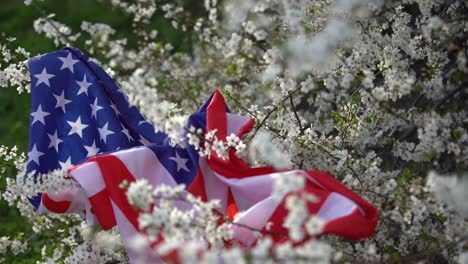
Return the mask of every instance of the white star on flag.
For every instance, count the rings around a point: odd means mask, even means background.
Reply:
[[[119,114],[120,116],[120,113],[117,108],[115,104],[113,103],[112,102],[110,106],[118,116]]]
[[[175,161],[177,165],[177,171],[178,173],[180,169],[182,169],[188,172],[190,172],[191,171],[187,168],[186,164],[188,160],[189,159],[183,158],[181,158],[178,154],[176,150],[176,156],[168,159]]]
[[[31,151],[28,154],[29,161],[33,161],[37,164],[39,165],[39,157],[43,155],[44,155],[44,153],[37,150],[36,145],[33,145],[33,147]]]
[[[145,120],[141,121],[139,121],[138,126],[139,126],[146,123],[152,126],[154,125],[150,122]]]
[[[147,146],[151,144],[153,143],[151,142],[142,136],[139,137],[141,138],[137,141],[140,142],[142,145]]]
[[[48,74],[46,69],[45,66],[40,74],[33,75],[38,79],[38,80],[36,84],[36,88],[39,84],[43,83],[50,87],[49,79],[53,78],[56,75],[50,74]]]
[[[75,133],[79,135],[82,139],[83,137],[83,131],[88,125],[83,124],[81,121],[81,116],[79,116],[75,122],[69,121],[66,122],[71,126],[71,129],[68,135],[71,135]]]
[[[84,93],[87,95],[88,89],[90,85],[91,87],[92,83],[87,82],[87,77],[85,73],[83,80],[84,81],[76,81],[76,82],[80,87],[79,91],[78,91],[77,95],[81,95],[79,94]]]
[[[86,145],[84,146],[87,152],[87,157],[90,157],[96,155],[99,151],[100,149],[96,147],[95,141],[92,142],[94,143],[90,146],[86,146]]]
[[[123,129],[121,131],[127,138],[129,142],[132,141],[132,138],[130,134],[129,135],[129,130],[127,128],[123,127]]]
[[[53,94],[53,95],[57,101],[55,108],[62,108],[62,110],[65,114],[65,105],[71,102],[73,102],[72,101],[65,98],[64,91],[62,91],[61,95],[57,95]]]
[[[98,105],[98,98],[95,98],[95,100],[92,105],[91,103],[92,112],[91,116],[97,118],[97,111],[100,111],[98,110],[105,108],[103,107]]]
[[[74,64],[78,63],[80,61],[78,60],[73,60],[71,52],[70,54],[69,52],[67,57],[58,57],[63,63],[60,69],[61,70],[65,69],[69,69],[73,74],[74,72],[74,67],[73,69]]]
[[[113,134],[114,134],[114,132],[108,129],[108,123],[107,123],[101,128],[98,127],[99,132],[101,140],[103,140],[105,144],[106,142],[107,136]]]
[[[51,147],[55,148],[55,149],[58,154],[58,145],[64,141],[59,138],[58,137],[57,132],[56,130],[54,134],[48,134],[50,141],[48,148],[52,148]]]
[[[41,105],[39,105],[36,111],[36,112],[31,113],[31,116],[33,116],[33,120],[31,124],[31,126],[36,122],[38,121],[45,125],[45,120],[44,118],[49,115],[51,114],[43,111]]]
[[[73,166],[72,162],[71,161],[71,156],[64,162],[63,162],[59,160],[59,163],[62,170],[68,169],[69,168]]]

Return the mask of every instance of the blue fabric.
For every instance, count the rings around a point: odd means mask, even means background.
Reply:
[[[31,109],[27,172],[44,173],[61,168],[60,162],[75,165],[98,153],[105,153],[141,145],[145,143],[161,144],[167,136],[163,133],[156,133],[152,124],[146,121],[135,106],[130,105],[125,95],[113,80],[97,65],[75,48],[66,48],[61,50],[32,58],[27,62],[31,77]],[[36,208],[40,205],[41,194],[29,199]],[[92,107],[93,103],[97,106],[93,114]],[[78,129],[71,128],[76,122]],[[91,151],[87,150],[94,145],[95,149]],[[100,128],[105,136],[100,136]]]

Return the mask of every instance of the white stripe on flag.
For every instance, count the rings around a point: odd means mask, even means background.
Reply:
[[[256,203],[266,198],[271,195],[274,179],[276,177],[277,173],[272,174],[260,175],[252,177],[249,177],[238,179],[227,178],[215,172],[212,173],[221,181],[223,185],[226,185],[230,187],[239,210],[246,210]]]
[[[118,152],[112,154],[121,160],[135,179],[146,179],[153,187],[157,187],[163,185],[174,187],[177,183],[172,176],[161,163],[153,151],[148,148],[143,146]],[[184,201],[175,201],[174,204],[179,210],[189,210],[192,206]],[[155,200],[153,204],[157,205],[159,201]]]
[[[227,136],[228,136],[232,133],[236,135],[238,135],[241,127],[242,128],[245,125],[251,120],[250,118],[246,116],[242,116],[229,113],[226,113],[227,127]]]
[[[215,176],[225,184],[230,187],[233,193],[236,204],[239,210],[246,210],[256,203],[265,199],[272,195],[274,183],[277,177],[297,177],[297,174],[306,174],[302,171],[298,170],[292,170],[292,171],[272,173],[259,175],[251,177],[247,177],[238,179],[228,178],[215,172],[213,172]]]
[[[234,223],[245,225],[257,229],[262,230],[265,225],[279,205],[281,203],[282,197],[279,199],[275,199],[272,197],[268,197],[253,206],[246,211],[238,214],[237,218]],[[257,238],[252,230],[238,226],[234,225],[233,224],[232,229],[234,238],[237,239],[243,243],[248,247],[252,246]]]
[[[50,213],[51,211],[48,210],[46,206],[42,203],[42,198],[41,201],[37,209],[40,214]]]
[[[81,187],[69,187],[69,188],[58,190],[61,192],[55,192],[51,191],[46,194],[50,200],[57,202],[70,202],[70,204],[66,211],[68,213],[74,213],[78,212],[79,213],[84,210],[90,208],[90,204],[86,196]],[[41,198],[41,203],[39,204],[38,211],[40,213],[47,213],[51,212],[43,203]]]
[[[139,234],[132,224],[128,220],[116,204],[111,200],[111,202],[114,213],[119,229],[120,234],[131,264],[132,263],[164,263],[157,255],[153,249],[149,245],[149,243],[141,244],[138,249],[135,249],[135,245],[132,245],[132,240],[135,236]]]
[[[97,162],[93,161],[91,162],[87,162],[83,164],[77,168],[69,172],[69,173],[82,187],[85,191],[88,197],[91,197],[105,189],[106,187],[101,171]]]
[[[90,210],[91,206],[91,205],[86,194],[83,189],[84,188],[78,187],[70,190],[71,193],[73,193],[73,198],[69,207],[67,211],[68,212],[80,212],[80,213],[85,210]]]
[[[322,219],[328,221],[332,220],[346,216],[350,214],[357,208],[358,208],[356,204],[348,198],[336,192],[331,192],[318,211],[317,216]]]
[[[203,178],[206,196],[208,201],[216,199],[220,201],[220,207],[219,212],[222,214],[226,214],[227,207],[228,191],[228,187],[215,175],[213,171],[209,168],[205,158],[200,156],[199,161],[199,166],[201,171],[203,175]]]
[[[172,175],[168,172],[158,159],[154,152],[150,149],[146,147],[139,147],[117,152],[112,154],[121,160],[125,165],[131,174],[137,179],[147,179],[149,183],[155,187],[159,185],[164,184],[170,186],[176,186],[177,182],[173,179]]]

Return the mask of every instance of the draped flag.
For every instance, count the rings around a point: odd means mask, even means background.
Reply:
[[[237,214],[232,230],[235,239],[247,247],[253,246],[257,238],[251,230],[241,227],[245,225],[258,230],[266,230],[267,223],[272,223],[271,232],[288,233],[282,224],[287,214],[285,203],[288,192],[280,199],[272,197],[274,181],[278,177],[302,177],[306,180],[303,192],[310,193],[319,198],[318,202],[306,204],[308,211],[324,221],[323,234],[333,234],[353,239],[371,236],[377,223],[378,213],[375,208],[325,172],[298,170],[277,171],[272,167],[251,168],[230,150],[228,160],[220,158],[213,152],[209,158],[200,157],[191,145],[184,148],[168,145],[163,133],[155,134],[134,107],[130,107],[117,87],[104,72],[74,49],[66,49],[30,61],[29,66],[33,76],[32,91],[35,96],[34,89],[41,88],[39,94],[48,93],[47,98],[33,99],[32,107],[31,136],[28,168],[44,172],[62,165],[66,161],[73,164],[84,162],[70,169],[68,174],[81,185],[81,193],[75,190],[54,197],[44,194],[33,200],[39,207],[43,206],[49,211],[70,212],[76,209],[85,210],[106,230],[117,225],[131,262],[142,256],[140,252],[133,252],[129,244],[130,239],[139,232],[138,219],[139,212],[133,209],[126,198],[124,189],[119,188],[119,184],[125,180],[129,182],[144,178],[154,186],[162,184],[173,186],[183,183],[187,186],[186,191],[206,201],[217,199],[222,203],[217,212],[230,218]],[[189,118],[187,127],[193,126],[206,132],[215,130],[216,138],[223,140],[232,133],[240,137],[249,131],[255,123],[252,119],[230,113],[221,94],[216,90],[203,107]],[[88,157],[97,153],[85,151],[93,142],[100,151],[115,151],[95,156],[83,162]],[[160,261],[148,243],[145,257],[148,262]],[[82,84],[77,84],[76,77],[94,86],[82,92]],[[132,114],[121,114],[110,109],[113,102],[120,112],[131,109]],[[141,139],[155,143],[147,146],[138,146]],[[58,78],[62,71],[67,74],[62,79]],[[45,198],[52,200],[50,207]],[[52,206],[61,203],[67,204],[57,207]],[[67,99],[56,99],[59,95]],[[102,92],[94,92],[94,88]],[[128,135],[122,129],[127,129]]]

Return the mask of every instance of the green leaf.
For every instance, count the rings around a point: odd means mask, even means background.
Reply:
[[[432,151],[428,151],[430,152],[424,152],[422,155],[423,158],[426,159],[430,160],[431,159],[435,156],[435,153]]]
[[[426,71],[427,74],[429,78],[432,78],[435,74],[436,72],[434,68],[428,68]]]
[[[458,83],[462,81],[464,76],[464,73],[460,71],[455,71],[450,77],[450,78],[454,83]]]
[[[461,139],[463,134],[463,132],[459,130],[456,130],[452,131],[452,136],[456,139]]]
[[[357,97],[354,97],[351,103],[351,104],[356,105],[358,105],[362,103],[361,97],[359,96],[355,96]]]
[[[415,84],[412,89],[414,92],[418,93],[422,92],[423,88],[423,85],[419,82]]]
[[[238,65],[235,63],[231,63],[227,68],[227,73],[230,75],[234,75],[236,72],[238,68]]]

